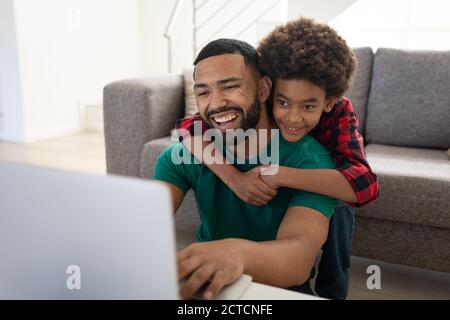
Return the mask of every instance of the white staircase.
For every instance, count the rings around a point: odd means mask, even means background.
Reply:
[[[191,65],[195,56],[202,47],[211,40],[223,37],[243,40],[255,45],[260,38],[283,20],[284,7],[288,0],[194,0],[190,1],[184,0],[177,0],[166,28],[165,36],[168,42],[168,71],[180,73],[183,68]],[[284,19],[288,16],[284,15]]]

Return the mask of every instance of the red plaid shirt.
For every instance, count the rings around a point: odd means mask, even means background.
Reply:
[[[313,137],[329,150],[336,165],[336,169],[341,172],[350,183],[356,194],[358,202],[354,205],[359,207],[368,203],[374,200],[378,197],[378,183],[377,176],[373,173],[367,160],[364,148],[363,139],[357,130],[358,124],[358,120],[356,114],[353,109],[351,102],[348,98],[342,97],[335,105],[331,112],[322,114],[321,118],[317,126],[309,133]],[[198,114],[184,119],[177,120],[176,129],[187,129],[193,136],[194,121],[202,121],[202,125],[203,131],[208,130],[208,126]]]

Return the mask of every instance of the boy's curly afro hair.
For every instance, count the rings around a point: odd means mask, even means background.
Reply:
[[[263,75],[269,76],[275,84],[276,79],[288,79],[307,80],[324,89],[327,97],[341,97],[349,87],[356,63],[353,53],[344,40],[332,28],[325,24],[318,23],[311,19],[301,18],[278,27],[261,40],[257,49],[260,55],[260,69]]]

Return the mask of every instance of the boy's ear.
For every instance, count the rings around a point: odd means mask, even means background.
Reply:
[[[330,96],[332,97],[327,98],[325,102],[325,105],[324,112],[328,113],[329,112],[332,110],[336,103],[336,97]]]
[[[258,93],[258,97],[261,102],[264,102],[269,98],[272,86],[272,82],[270,78],[266,76],[264,76],[259,79],[258,84],[259,88]]]

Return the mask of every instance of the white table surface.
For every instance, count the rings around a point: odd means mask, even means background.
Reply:
[[[258,283],[252,282],[245,292],[241,295],[240,300],[325,300],[325,299],[315,296],[280,288]]]

